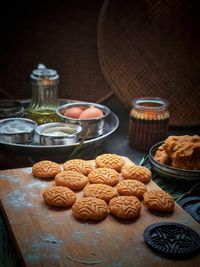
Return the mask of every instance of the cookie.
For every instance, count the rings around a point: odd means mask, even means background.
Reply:
[[[107,215],[108,209],[108,207],[105,201],[101,199],[93,197],[87,197],[76,201],[72,208],[72,212],[75,218],[76,217],[77,219],[88,220],[100,220],[104,219]]]
[[[103,154],[101,155],[96,157],[95,162],[97,167],[100,168],[100,167],[104,168],[110,168],[115,170],[119,172],[120,172],[122,167],[125,163],[125,162],[124,158],[116,154]]]
[[[119,194],[119,195],[128,196],[134,196],[140,199],[143,198],[143,195],[147,190],[146,186],[141,182],[136,180],[129,179],[121,181],[117,184],[116,188]]]
[[[52,206],[61,207],[68,207],[72,206],[75,202],[76,200],[76,196],[74,192],[68,188],[60,186],[53,186],[55,187],[48,188],[42,193],[45,203]]]
[[[110,186],[103,184],[91,184],[89,185],[88,185],[84,188],[83,193],[84,197],[95,197],[100,198],[107,202],[114,197],[117,196],[117,192],[116,188],[114,188]]]
[[[172,212],[174,209],[175,204],[173,199],[170,194],[160,190],[153,190],[155,191],[151,191],[145,192],[143,196],[144,200],[143,202],[146,207],[150,210],[164,212]]]
[[[46,160],[45,160],[38,162],[33,165],[32,168],[32,173],[34,177],[41,178],[54,178],[57,174],[61,172],[61,166],[58,164],[54,162]]]
[[[90,183],[99,184],[104,184],[108,185],[113,186],[117,184],[119,180],[119,176],[118,172],[113,169],[107,168],[99,168],[95,169],[89,173],[88,178],[90,182]]]
[[[87,176],[93,169],[92,165],[87,162],[87,161],[80,159],[74,159],[66,161],[63,165],[64,170],[68,171],[69,170],[76,171],[83,174]]]
[[[117,217],[124,219],[129,219],[138,217],[140,215],[141,209],[142,206],[140,202],[136,197],[132,196],[117,196],[119,197],[112,198],[109,203],[109,209],[112,214]]]
[[[76,191],[76,190],[80,190],[84,188],[88,182],[88,178],[84,175],[75,171],[63,171],[55,176],[55,181],[56,185],[60,186],[64,186]]]
[[[137,180],[141,182],[146,184],[147,183],[151,180],[152,176],[151,171],[147,168],[143,166],[135,165],[124,165],[121,170],[122,175],[124,179],[132,179]]]

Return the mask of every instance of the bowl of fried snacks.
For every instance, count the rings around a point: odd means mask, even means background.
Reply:
[[[200,179],[200,136],[196,135],[191,136],[189,135],[184,135],[182,136],[169,136],[164,142],[160,142],[152,146],[149,152],[149,161],[153,171],[154,171],[160,175],[169,178],[183,179],[190,180],[195,180]]]

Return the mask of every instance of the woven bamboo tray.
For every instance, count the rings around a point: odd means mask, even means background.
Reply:
[[[136,97],[147,96],[157,96],[165,98],[170,102],[170,125],[175,126],[191,126],[200,125],[200,77],[199,73],[200,67],[200,41],[199,34],[200,16],[198,16],[200,9],[200,2],[193,0],[189,1],[173,0],[137,0],[133,1],[129,0],[106,0],[103,5],[99,19],[98,28],[98,47],[100,62],[103,74],[114,92],[126,106],[130,107],[132,99]]]

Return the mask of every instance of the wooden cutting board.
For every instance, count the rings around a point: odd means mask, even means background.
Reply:
[[[105,220],[98,222],[88,222],[79,221],[74,218],[70,209],[65,209],[51,208],[45,205],[41,194],[44,189],[54,184],[54,181],[41,180],[33,177],[31,172],[31,168],[25,168],[0,171],[0,191],[1,207],[15,244],[17,250],[24,265],[29,266],[50,267],[48,266],[77,267],[81,266],[114,267],[127,267],[162,266],[199,266],[200,260],[200,255],[188,260],[170,260],[156,254],[149,249],[144,242],[143,235],[144,229],[152,223],[168,221],[181,223],[193,228],[200,234],[200,225],[187,213],[178,205],[175,206],[175,210],[172,215],[166,214],[157,214],[149,212],[143,205],[140,217],[136,220],[127,221],[117,219],[109,214]],[[152,180],[147,186],[149,190],[159,188]],[[82,191],[77,194],[78,198],[82,196]]]

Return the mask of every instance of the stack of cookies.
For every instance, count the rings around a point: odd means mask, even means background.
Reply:
[[[45,190],[42,195],[46,204],[58,207],[72,207],[72,212],[75,218],[83,220],[103,220],[109,212],[116,217],[124,219],[130,219],[139,217],[142,207],[142,203],[150,210],[165,212],[172,212],[174,208],[174,201],[170,195],[161,190],[153,191],[148,191],[146,185],[152,179],[151,171],[145,167],[136,165],[132,163],[127,163],[124,157],[116,154],[103,154],[95,158],[92,162],[79,159],[74,159],[66,161],[62,166],[54,162],[48,161],[41,161],[33,165],[32,170],[33,176],[42,179],[53,178],[55,181],[55,185]],[[81,196],[76,193],[81,190]]]

